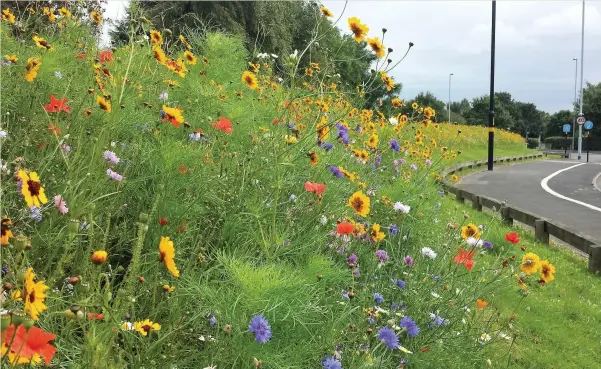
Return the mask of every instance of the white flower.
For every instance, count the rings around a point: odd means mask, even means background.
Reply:
[[[324,215],[322,215],[320,219],[320,223],[323,225],[326,225],[328,220],[326,216]]]
[[[289,198],[289,199],[291,202],[295,202],[297,198],[297,196],[293,194],[291,194]]]
[[[435,259],[437,255],[435,251],[428,247],[423,247],[422,250],[422,255],[431,259]]]
[[[162,91],[159,96],[158,98],[160,101],[164,101],[168,100],[168,92],[166,91]]]
[[[8,137],[8,136],[7,132],[1,129],[0,130],[0,138],[4,138]]]
[[[390,117],[389,120],[390,124],[394,126],[397,126],[399,122],[398,121],[396,118],[392,117]]]
[[[411,207],[408,205],[403,204],[400,202],[395,202],[395,203],[393,206],[394,210],[399,211],[405,214],[408,214],[410,211]]]
[[[257,53],[257,58],[262,58],[260,59],[267,58],[269,57],[269,54],[265,53],[259,53],[258,55]]]
[[[440,298],[440,295],[435,292],[431,292],[431,295],[435,298]],[[434,319],[437,317],[435,315],[434,318],[431,319]]]
[[[217,366],[216,365],[212,365],[210,366],[203,368],[205,369],[217,369]]]
[[[132,323],[130,322],[124,322],[122,325],[122,329],[126,330],[127,331],[132,331],[134,328]]]
[[[283,82],[283,78],[279,77],[278,76],[278,80],[280,83]]]
[[[467,244],[474,247],[482,247],[483,245],[483,241],[480,239],[476,239],[473,237],[469,237],[466,241]]]
[[[298,50],[295,49],[294,53],[292,54],[290,54],[290,58],[296,59],[298,55]]]
[[[478,340],[481,344],[484,344],[490,341],[491,340],[491,336],[489,334],[485,333],[483,333]]]
[[[275,54],[271,54],[271,57],[275,59],[279,58],[277,57],[279,56]]]
[[[54,74],[56,78],[61,79],[63,78],[61,77],[63,77],[61,72],[59,71],[55,71]]]

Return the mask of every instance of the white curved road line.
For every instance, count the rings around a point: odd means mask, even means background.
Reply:
[[[592,182],[595,189],[598,189],[596,190],[601,191],[601,188],[596,184],[599,179],[601,176],[601,172],[594,177]]]
[[[575,165],[559,170],[551,174],[545,178],[541,182],[541,186],[545,191],[554,196],[586,207],[592,210],[596,211],[601,212],[601,208],[597,207],[581,201],[573,199],[558,193],[551,189],[548,185],[548,181],[557,175],[561,173],[579,166],[586,164],[587,163],[580,163]]]

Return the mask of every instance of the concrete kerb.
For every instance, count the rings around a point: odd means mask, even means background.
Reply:
[[[482,212],[483,207],[494,210],[499,210],[502,220],[509,225],[513,224],[514,219],[519,222],[533,227],[535,231],[535,239],[544,244],[549,244],[549,237],[553,236],[562,241],[580,250],[589,255],[589,261],[588,270],[594,273],[601,273],[601,244],[597,244],[598,241],[590,239],[586,236],[558,222],[545,219],[539,216],[513,206],[508,206],[504,203],[492,198],[478,195],[458,188],[446,180],[446,176],[451,175],[465,168],[471,168],[480,166],[488,162],[484,160],[463,163],[441,170],[441,183],[446,192],[455,194],[456,200],[463,203],[465,199],[469,199],[472,203],[472,208]],[[514,162],[544,157],[543,153],[535,154],[495,158],[494,162],[513,161]],[[593,183],[594,185],[597,178],[594,179]]]

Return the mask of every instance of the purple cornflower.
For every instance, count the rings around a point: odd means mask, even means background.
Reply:
[[[377,304],[381,304],[384,300],[383,296],[380,293],[376,292],[373,295],[375,303]]]
[[[32,206],[30,208],[30,214],[31,218],[38,222],[42,221],[42,215],[39,208],[40,207]]]
[[[107,176],[109,176],[112,180],[119,181],[119,182],[122,181],[124,177],[118,173],[109,168],[106,172]]]
[[[209,321],[210,325],[213,326],[216,324],[217,324],[217,320],[215,316],[211,314]]]
[[[329,151],[333,149],[334,148],[333,144],[327,142],[323,142],[319,144],[319,146],[327,151]]]
[[[342,178],[344,177],[344,173],[336,166],[330,166],[329,170],[334,176],[338,178]]]
[[[65,143],[61,144],[61,149],[65,155],[71,152],[71,146]]]
[[[360,272],[358,268],[354,268],[352,272],[353,277],[358,278],[360,276]]]
[[[343,369],[342,366],[341,362],[333,357],[327,357],[322,363],[324,369]]]
[[[417,165],[413,163],[410,165],[411,170],[416,171],[418,170]]]
[[[348,257],[347,262],[348,264],[357,265],[358,259],[358,258],[355,253],[353,253]]]
[[[116,165],[120,160],[119,158],[114,152],[106,150],[103,155],[104,159],[107,160],[107,161],[109,165]]]
[[[493,249],[493,244],[489,241],[484,241],[483,243],[483,247],[487,248],[488,249]]]
[[[405,286],[405,282],[402,280],[399,279],[395,281],[395,284],[400,288],[404,288]]]
[[[387,347],[388,348],[392,350],[398,348],[399,344],[399,340],[397,336],[394,331],[391,328],[387,327],[382,327],[378,332],[378,338],[379,340],[384,342]]]
[[[348,291],[344,290],[342,290],[342,297],[345,299],[350,299]]]
[[[398,368],[400,369],[405,368],[408,363],[408,359],[404,359],[404,358],[400,360]]]
[[[404,257],[404,259],[407,265],[411,267],[412,266],[414,265],[414,261],[413,257],[412,257],[408,255]]]
[[[381,155],[378,155],[375,160],[375,167],[377,167],[381,165],[382,158]]]
[[[58,211],[62,214],[66,214],[69,210],[67,206],[66,202],[61,195],[56,195],[54,198],[55,206],[60,210]]]
[[[400,326],[406,330],[409,337],[416,337],[419,333],[420,329],[417,325],[410,317],[406,316],[401,319]]]
[[[369,325],[375,325],[376,323],[377,322],[375,317],[370,315],[367,319]]]
[[[7,264],[3,264],[1,270],[1,275],[4,276],[9,273],[10,270]]]
[[[272,337],[271,328],[266,318],[262,315],[255,315],[251,320],[249,324],[249,331],[255,334],[255,338],[256,342],[263,344],[267,342]]]
[[[389,260],[389,257],[386,251],[384,250],[377,250],[375,253],[375,254],[381,264]]]
[[[425,164],[427,166],[431,166],[432,164],[430,159],[426,159]]]
[[[449,324],[449,320],[445,319],[444,319],[437,314],[431,313],[430,314],[430,319],[431,319],[433,324],[434,324],[438,327]]]
[[[397,235],[399,231],[399,227],[395,224],[390,224],[388,228],[389,228],[389,234],[395,236],[393,235]]]
[[[396,152],[400,151],[400,146],[397,140],[395,139],[390,139],[389,143],[392,150]],[[394,164],[397,165],[399,164]]]
[[[338,130],[338,134],[337,139],[340,139],[342,143],[346,145],[350,143],[350,139],[348,135],[348,127],[345,126],[340,123],[339,122],[336,126]]]

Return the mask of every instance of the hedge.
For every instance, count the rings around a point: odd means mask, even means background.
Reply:
[[[543,140],[548,149],[564,149],[566,144],[566,136],[555,136],[553,137],[548,137]],[[589,150],[594,151],[601,151],[601,137],[588,137],[588,146]],[[582,143],[583,141],[583,150],[587,150],[587,139],[583,136]],[[568,149],[571,145],[572,137],[568,136],[567,141]],[[574,148],[577,149],[578,147],[578,138],[576,137],[574,141]]]

